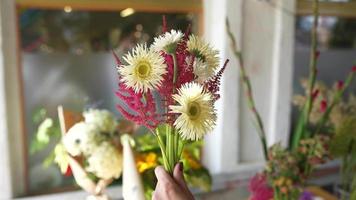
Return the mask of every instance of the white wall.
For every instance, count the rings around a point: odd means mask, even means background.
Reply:
[[[217,105],[219,111],[218,124],[214,132],[207,137],[204,152],[204,162],[211,169],[212,173],[232,172],[247,169],[257,168],[262,165],[263,156],[259,139],[252,120],[251,114],[248,108],[238,76],[238,65],[230,50],[230,44],[225,31],[225,15],[229,18],[232,30],[237,38],[238,45],[242,50],[246,69],[250,76],[257,107],[261,114],[268,136],[268,143],[271,144],[280,141],[285,145],[288,139],[290,122],[290,103],[292,84],[292,78],[294,31],[294,18],[293,14],[295,5],[295,0],[272,0],[268,1],[262,0],[204,0],[205,26],[205,38],[221,51],[223,62],[227,57],[231,60],[224,76],[221,90],[222,96]]]

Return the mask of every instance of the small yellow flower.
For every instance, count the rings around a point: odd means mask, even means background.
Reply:
[[[139,173],[142,173],[147,170],[156,167],[158,165],[157,160],[157,155],[154,153],[151,152],[146,154],[141,154],[137,156],[136,161],[136,163]]]
[[[186,83],[178,90],[178,94],[173,95],[174,100],[179,104],[170,106],[171,111],[169,112],[180,114],[174,123],[175,128],[176,128],[183,139],[198,140],[202,138],[206,133],[211,131],[215,125],[216,121],[216,115],[215,110],[213,106],[212,99],[212,95],[204,90],[202,86],[197,83]]]
[[[127,64],[125,65],[121,65],[118,70],[121,75],[122,79],[126,86],[132,88],[137,92],[146,92],[149,90],[157,89],[160,86],[163,79],[163,74],[167,73],[166,66],[162,57],[159,53],[148,49],[146,45],[139,45],[133,49],[132,54],[130,53],[126,54],[123,58]]]

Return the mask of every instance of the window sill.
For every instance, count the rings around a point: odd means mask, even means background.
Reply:
[[[216,174],[212,175],[213,180],[212,191],[207,193],[197,190],[193,190],[193,192],[198,198],[228,190],[231,191],[236,190],[243,195],[247,195],[247,189],[249,178],[262,169],[262,163],[257,163],[255,164],[244,164],[239,166],[235,171],[237,172]],[[320,166],[316,171],[316,175],[311,178],[310,183],[314,185],[318,185],[320,186],[335,183],[338,179],[338,175],[337,170],[340,163],[337,159]],[[84,191],[72,191],[74,192],[69,192],[46,195],[33,196],[31,197],[18,198],[15,200],[73,200],[84,199],[89,195]],[[122,200],[122,186],[112,186],[107,189],[107,194],[114,200]]]

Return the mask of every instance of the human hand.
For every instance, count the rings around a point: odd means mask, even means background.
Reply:
[[[184,179],[183,172],[183,167],[182,163],[178,163],[175,167],[173,173],[173,177],[170,176],[165,170],[162,166],[158,166],[155,170],[156,178],[157,176],[158,182],[156,188],[152,197],[153,200],[194,200],[194,198],[187,185]]]

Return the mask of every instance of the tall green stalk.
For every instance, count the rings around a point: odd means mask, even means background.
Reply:
[[[306,136],[306,131],[309,120],[310,115],[313,105],[313,93],[316,79],[317,71],[317,56],[318,58],[317,43],[318,40],[317,31],[319,15],[319,0],[314,0],[313,3],[313,12],[314,20],[312,29],[311,34],[311,45],[310,54],[309,73],[307,97],[307,99],[306,103],[298,120],[296,129],[295,130],[291,143],[291,147],[294,151],[297,148],[300,141],[302,139]]]
[[[260,139],[262,144],[264,156],[265,160],[268,160],[268,151],[266,138],[266,134],[265,132],[263,123],[259,113],[256,108],[251,85],[249,78],[246,73],[245,67],[244,66],[243,57],[241,51],[238,50],[237,47],[236,41],[231,31],[228,19],[226,19],[226,24],[227,32],[231,42],[231,45],[234,55],[239,62],[240,76],[240,78],[244,86],[248,102],[249,109],[251,110],[257,124],[257,127]]]
[[[163,160],[165,169],[173,176],[173,172],[175,164],[179,162],[183,147],[181,140],[178,133],[175,129],[175,128],[168,124],[165,124],[165,129],[164,129],[166,139],[165,144],[163,143],[162,138],[158,138],[159,143],[163,156]],[[173,81],[173,89],[172,93],[174,94],[176,91],[177,69],[178,71],[177,59],[175,53],[173,53],[169,55],[171,55],[173,59],[174,68]],[[167,109],[166,112],[168,112]]]

